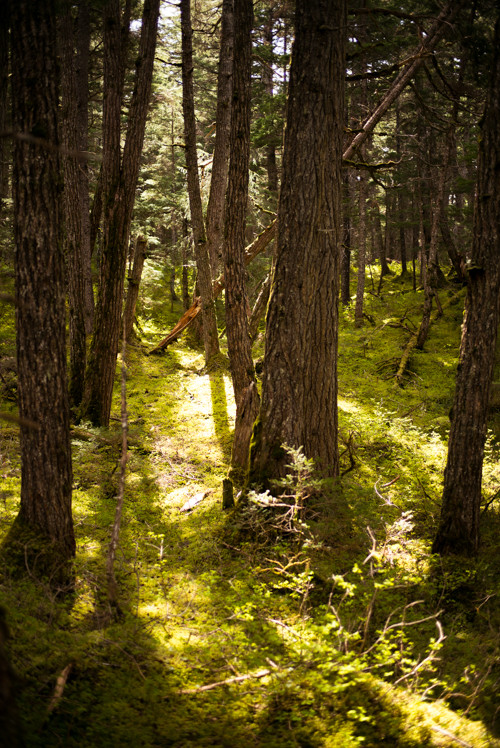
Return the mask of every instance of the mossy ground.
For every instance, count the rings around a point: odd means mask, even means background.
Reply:
[[[152,264],[146,270],[140,306],[141,343],[128,348],[127,400],[130,425],[130,445],[124,510],[116,568],[122,617],[115,621],[107,607],[105,562],[116,501],[120,444],[119,368],[110,429],[94,429],[82,423],[73,438],[76,588],[72,594],[61,594],[30,568],[22,579],[4,570],[0,590],[12,635],[9,652],[20,681],[19,703],[27,746],[277,746],[445,746],[457,744],[451,735],[474,747],[500,745],[498,702],[500,624],[498,534],[498,500],[484,512],[482,553],[476,561],[438,561],[428,551],[437,520],[462,313],[461,303],[451,307],[432,328],[424,351],[414,352],[404,388],[394,385],[390,360],[398,356],[409,334],[399,323],[418,325],[423,295],[393,277],[385,280],[380,297],[367,293],[366,310],[374,322],[355,330],[350,310],[342,313],[339,353],[339,409],[344,476],[338,484],[315,487],[295,541],[262,531],[257,538],[248,531],[254,515],[221,512],[222,486],[230,455],[234,410],[230,376],[224,363],[205,372],[202,354],[181,341],[160,356],[145,355],[177,318],[179,310],[165,303],[160,271]],[[0,538],[5,536],[17,514],[20,474],[16,426],[1,422]],[[484,491],[486,500],[499,487],[498,422],[493,421],[486,456]],[[12,348],[13,316],[7,313],[0,320]],[[308,475],[306,467],[288,486],[307,490]],[[188,499],[204,496],[192,511],[181,511]],[[13,411],[16,404],[6,399],[0,409]],[[208,690],[195,690],[222,681],[230,681]],[[257,518],[270,523],[268,509]]]

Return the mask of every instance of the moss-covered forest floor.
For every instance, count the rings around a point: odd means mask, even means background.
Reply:
[[[429,551],[437,520],[463,308],[463,294],[432,327],[424,351],[414,352],[403,388],[394,384],[394,362],[421,314],[422,293],[411,291],[411,280],[386,279],[380,296],[367,292],[365,327],[355,330],[351,312],[342,312],[339,354],[339,408],[343,476],[337,484],[317,482],[299,453],[291,456],[290,478],[284,490],[302,510],[296,517],[282,517],[287,510],[265,506],[266,497],[256,495],[245,510],[221,511],[222,483],[228,469],[234,413],[230,376],[224,358],[209,374],[203,370],[203,355],[182,340],[157,357],[145,355],[180,316],[165,300],[166,286],[159,270],[150,264],[146,271],[139,312],[142,340],[128,349],[127,405],[131,428],[124,511],[116,563],[122,617],[112,619],[106,600],[106,556],[116,505],[121,441],[119,367],[111,428],[95,430],[83,422],[73,433],[74,519],[77,539],[76,588],[72,594],[56,593],[32,565],[21,578],[6,567],[1,573],[0,604],[6,608],[10,630],[9,655],[20,680],[19,705],[27,746],[74,747],[155,746],[312,746],[500,746],[500,611],[499,500],[490,501],[500,485],[498,413],[493,412],[485,462],[482,550],[478,560],[434,559]],[[18,512],[20,477],[17,426],[1,421],[0,542]],[[6,308],[1,316],[1,358],[14,355],[13,310]],[[14,390],[3,377],[0,409],[15,412]],[[276,525],[287,520],[290,533],[278,533]],[[443,301],[457,292],[451,286],[441,292]],[[263,355],[260,339],[254,356]]]

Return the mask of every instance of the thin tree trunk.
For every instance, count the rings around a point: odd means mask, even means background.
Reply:
[[[266,277],[262,284],[254,304],[249,321],[249,333],[251,341],[255,340],[257,336],[260,322],[266,311],[269,298],[272,280],[272,273],[270,272]]]
[[[358,200],[359,198],[359,214],[358,237],[357,276],[357,284],[355,310],[355,326],[359,328],[363,325],[363,310],[366,268],[366,247],[367,229],[366,216],[367,186],[366,175],[364,172],[360,174]]]
[[[248,302],[246,291],[246,272],[244,263],[246,214],[248,194],[250,155],[250,97],[252,50],[253,0],[234,0],[235,47],[234,52],[231,133],[231,153],[226,204],[224,255],[225,265],[225,285],[226,330],[230,363],[236,406],[235,429],[231,462],[233,470],[245,471],[247,467],[251,430],[259,409],[260,400],[255,383],[255,374],[251,351],[247,312]]]
[[[190,254],[190,238],[187,219],[184,218],[182,228],[183,235],[182,244],[182,293],[183,307],[184,311],[188,310],[190,305],[190,301],[188,277],[188,258]]]
[[[101,276],[94,323],[94,330],[90,348],[85,382],[84,413],[94,425],[107,425],[109,421],[112,395],[121,324],[123,296],[129,233],[151,89],[159,9],[159,0],[144,0],[140,46],[136,64],[134,87],[129,110],[128,124],[122,160],[120,150],[120,123],[122,96],[123,44],[118,0],[108,0],[105,10],[105,89],[103,119],[103,167],[102,174],[104,202],[104,234],[100,272]]]
[[[132,271],[128,279],[128,287],[123,318],[124,334],[127,341],[129,341],[132,335],[136,306],[139,294],[139,290],[147,249],[147,240],[142,236],[138,236],[136,240],[135,247]]]
[[[473,264],[470,269],[454,402],[452,410],[447,463],[444,476],[443,500],[439,528],[431,550],[436,553],[454,553],[470,555],[477,553],[480,541],[479,530],[482,470],[490,391],[498,327],[500,320],[500,246],[498,228],[500,217],[500,126],[498,115],[500,108],[500,19],[496,19],[493,68],[479,147],[477,194],[474,222],[472,256]]]
[[[222,257],[222,249],[224,226],[224,206],[229,164],[230,142],[232,80],[233,55],[233,0],[223,0],[222,6],[220,47],[218,77],[216,121],[216,131],[209,196],[206,216],[207,250],[209,254],[213,279],[217,276]]]
[[[349,306],[351,300],[350,293],[350,274],[351,252],[351,209],[350,200],[351,196],[350,183],[350,176],[348,170],[344,169],[343,186],[343,236],[340,266],[341,301],[344,306]]]
[[[192,36],[190,0],[181,0],[182,60],[183,108],[186,164],[189,200],[197,269],[197,283],[201,297],[203,329],[203,339],[206,363],[219,352],[218,334],[215,307],[212,294],[212,274],[206,239],[199,179],[196,139],[196,124],[194,106],[193,79]]]
[[[63,159],[64,171],[64,192],[65,254],[67,267],[69,315],[70,370],[69,383],[70,401],[73,408],[78,408],[83,397],[86,362],[86,344],[88,321],[88,313],[86,283],[90,278],[90,260],[88,248],[88,181],[85,177],[87,166],[86,158],[74,154],[82,154],[86,143],[86,134],[83,138],[82,109],[85,103],[80,101],[81,86],[79,86],[76,55],[74,51],[76,38],[71,3],[67,1],[63,7],[60,24],[62,65],[61,70],[62,108],[62,141],[65,151]]]

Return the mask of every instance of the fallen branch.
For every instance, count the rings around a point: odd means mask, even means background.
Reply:
[[[154,348],[148,353],[153,354],[163,350],[176,340],[180,335],[193,321],[201,310],[201,298],[197,297],[189,309],[183,315],[169,334]],[[274,237],[276,232],[276,219],[246,248],[244,259],[245,266],[249,265],[251,261],[267,247]],[[214,281],[212,290],[214,299],[218,296],[225,286],[223,275]]]
[[[272,671],[269,669],[264,669],[253,673],[249,673],[245,675],[231,677],[224,680],[190,689],[182,689],[177,693],[184,695],[188,695],[195,694],[211,690],[224,685],[230,685],[230,684],[243,682],[250,679],[258,679],[269,675]]]

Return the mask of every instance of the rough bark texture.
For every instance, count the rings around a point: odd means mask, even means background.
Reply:
[[[206,219],[207,247],[211,263],[212,276],[216,277],[221,263],[224,225],[224,208],[229,166],[231,116],[231,106],[234,26],[233,21],[233,0],[223,0],[222,6],[220,48],[218,76],[216,123],[216,131],[209,196]]]
[[[196,138],[196,125],[194,105],[193,80],[192,31],[190,0],[181,0],[182,60],[183,110],[186,164],[189,200],[197,269],[197,283],[202,305],[203,339],[206,362],[219,352],[219,346],[215,307],[212,294],[212,274],[206,239],[199,179]]]
[[[87,140],[86,91],[88,91],[88,79],[86,85],[78,80],[82,59],[77,60],[75,53],[75,26],[70,2],[65,2],[60,21],[61,43],[62,132],[64,176],[64,230],[68,289],[70,361],[69,389],[71,405],[78,407],[83,397],[86,362],[86,338],[92,311],[89,307],[89,287],[91,292],[89,214],[89,192],[87,164],[85,153]],[[86,65],[88,73],[88,58]]]
[[[226,207],[224,251],[226,327],[229,354],[235,399],[237,406],[244,391],[254,379],[247,315],[246,273],[244,261],[246,214],[248,195],[250,148],[250,85],[251,63],[251,35],[253,20],[253,0],[234,0],[235,43],[233,75],[233,92],[231,130],[231,152]]]
[[[231,153],[226,204],[224,255],[226,327],[230,365],[236,404],[236,415],[232,462],[234,468],[247,469],[251,429],[259,409],[259,398],[255,384],[255,375],[252,357],[247,314],[246,273],[244,261],[246,214],[248,195],[250,152],[250,87],[251,83],[253,4],[252,0],[234,0],[235,47],[234,52],[231,133]]]
[[[284,474],[287,459],[282,445],[302,446],[307,457],[315,458],[320,469],[328,474],[338,475],[337,422],[337,374],[338,282],[341,234],[341,137],[344,122],[343,91],[346,9],[343,0],[298,0],[296,8],[296,34],[292,57],[281,192],[279,204],[276,266],[267,319],[267,331],[261,410],[253,432],[250,472],[252,482],[266,485],[270,479]]]
[[[120,24],[119,0],[107,0],[104,17],[104,84],[102,181],[103,185],[103,243],[100,270],[100,282],[95,314],[94,329],[89,353],[85,384],[84,413],[94,425],[108,425],[109,419],[121,324],[123,296],[129,233],[139,169],[151,88],[160,0],[144,0],[140,46],[137,59],[134,89],[130,105],[127,130],[122,159],[120,151],[120,111],[122,100],[122,60],[123,36]]]
[[[55,4],[50,0],[41,0],[34,5],[28,0],[13,0],[10,5],[11,19],[13,121],[15,132],[27,136],[28,140],[15,139],[13,183],[15,244],[16,248],[16,306],[18,381],[21,459],[21,503],[19,519],[47,537],[55,544],[59,558],[68,559],[74,555],[75,549],[71,509],[72,472],[66,370],[65,327],[65,290],[60,226],[61,176],[58,133],[58,73],[54,40],[56,36]],[[44,141],[38,144],[29,141],[30,136]]]
[[[128,279],[128,287],[123,318],[124,334],[127,342],[132,334],[136,308],[139,292],[139,288],[147,250],[147,242],[144,237],[140,236],[136,239],[134,255],[132,271]]]
[[[9,69],[8,58],[9,36],[8,3],[1,3],[0,6],[0,133],[5,133],[8,129],[8,77]],[[8,194],[8,171],[9,154],[8,139],[5,137],[0,137],[0,210],[4,200]]]
[[[500,20],[496,20],[494,58],[490,89],[483,122],[479,153],[477,194],[475,210],[472,255],[472,263],[468,273],[469,279],[454,402],[451,417],[447,465],[445,470],[442,508],[439,528],[433,546],[433,551],[439,553],[475,554],[479,546],[479,527],[482,469],[490,389],[493,371],[496,340],[500,316],[500,243],[498,229],[500,214]]]

